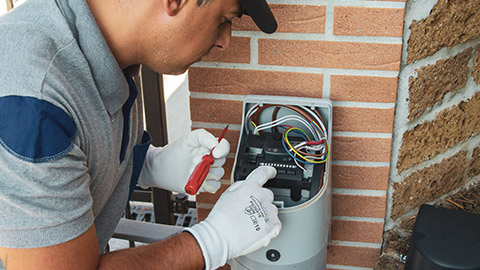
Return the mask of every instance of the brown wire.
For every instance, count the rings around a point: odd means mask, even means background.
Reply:
[[[264,109],[275,106],[276,107],[282,107],[290,109],[296,112],[302,116],[310,122],[314,122],[314,119],[307,113],[301,109],[297,107],[289,105],[270,104],[266,104],[263,106],[259,107],[257,111],[255,112],[253,116],[253,120],[255,123],[259,123],[258,120],[260,114]],[[261,131],[258,132],[262,135]],[[276,115],[275,113],[275,117],[276,119]],[[323,122],[323,120],[321,117],[320,120],[321,118]],[[271,120],[276,120],[274,119],[273,119]]]

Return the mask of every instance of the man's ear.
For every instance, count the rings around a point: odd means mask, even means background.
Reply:
[[[164,7],[166,11],[169,16],[173,16],[177,15],[180,11],[180,10],[184,8],[184,7],[188,1],[196,1],[194,0],[162,0],[164,4]]]

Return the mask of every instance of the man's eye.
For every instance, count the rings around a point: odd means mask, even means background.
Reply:
[[[232,22],[228,19],[224,17],[221,21],[220,25],[224,25],[226,23],[230,23]]]

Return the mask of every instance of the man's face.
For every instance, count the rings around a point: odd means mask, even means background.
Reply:
[[[177,23],[175,30],[165,36],[158,36],[153,39],[154,41],[148,49],[152,51],[150,59],[144,59],[143,63],[160,73],[167,74],[180,74],[186,71],[190,65],[201,60],[201,58],[209,53],[212,48],[217,47],[221,49],[228,49],[231,39],[231,20],[239,15],[242,9],[239,0],[211,0],[201,6],[196,5],[196,0],[187,0],[186,4],[177,16]],[[168,43],[161,47],[154,47],[160,44],[164,44]]]

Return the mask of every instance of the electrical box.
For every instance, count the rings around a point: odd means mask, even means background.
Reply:
[[[268,165],[277,168],[277,176],[263,185],[274,193],[274,204],[279,208],[279,218],[282,223],[282,229],[278,237],[272,240],[268,246],[248,255],[236,258],[229,262],[233,269],[326,269],[326,258],[331,222],[331,186],[330,175],[331,159],[332,105],[329,100],[297,97],[257,96],[246,96],[243,103],[243,118],[232,178],[233,182],[244,180],[257,166]]]

